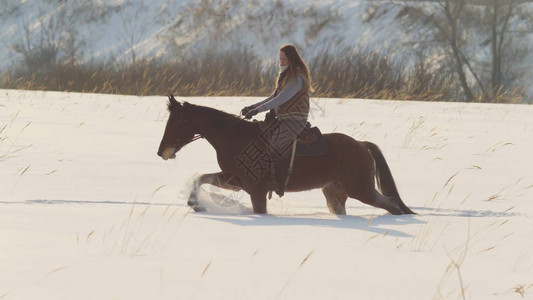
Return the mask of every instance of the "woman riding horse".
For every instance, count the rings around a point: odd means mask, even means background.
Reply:
[[[254,213],[267,213],[267,200],[269,175],[263,165],[263,159],[266,155],[264,139],[259,138],[262,133],[262,122],[250,122],[228,113],[208,107],[179,102],[170,94],[168,104],[169,116],[157,154],[165,160],[175,158],[178,151],[195,140],[203,137],[215,150],[220,172],[199,175],[195,180],[187,203],[196,210],[202,209],[197,200],[200,186],[207,184],[237,191],[241,189],[249,193]],[[413,213],[402,201],[387,163],[382,153],[376,145],[370,142],[356,140],[342,133],[327,133],[323,135],[328,145],[328,152],[324,155],[308,157],[300,156],[294,159],[294,170],[285,191],[292,192],[305,191],[320,188],[325,196],[330,212],[340,215],[346,215],[345,203],[349,197],[373,206],[382,208],[393,214],[409,214]]]
[[[250,119],[257,114],[262,112],[269,111],[276,117],[270,127],[271,133],[269,146],[272,174],[271,190],[275,191],[280,197],[283,196],[285,188],[285,178],[288,165],[288,160],[292,143],[303,130],[306,126],[310,108],[309,99],[309,93],[313,91],[309,69],[294,46],[292,45],[285,45],[280,48],[279,55],[279,73],[276,82],[276,86],[272,95],[266,99],[253,105],[243,108],[241,113],[246,119]]]

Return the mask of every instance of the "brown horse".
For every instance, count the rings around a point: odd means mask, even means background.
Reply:
[[[194,207],[198,204],[196,197],[199,187],[203,184],[211,184],[224,189],[243,190],[250,194],[254,213],[267,213],[268,183],[271,179],[268,164],[267,141],[260,137],[262,132],[261,122],[250,122],[238,117],[212,108],[185,103],[181,104],[170,94],[168,108],[170,113],[158,153],[164,160],[175,158],[175,154],[184,146],[200,137],[205,138],[216,150],[218,163],[222,171],[218,173],[200,175],[196,180],[188,202],[189,205]],[[393,214],[414,214],[401,200],[389,168],[379,148],[374,143],[357,141],[346,135],[338,133],[324,134],[329,146],[328,154],[312,157],[297,157],[294,161],[294,170],[286,187],[286,192],[295,192],[321,188],[326,198],[330,212],[339,215],[346,215],[345,204],[348,197],[357,199],[367,204],[384,209]],[[376,191],[374,176],[381,192]]]

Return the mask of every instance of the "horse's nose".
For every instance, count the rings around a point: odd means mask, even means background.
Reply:
[[[160,149],[157,153],[157,155],[161,157],[162,156],[162,152]]]

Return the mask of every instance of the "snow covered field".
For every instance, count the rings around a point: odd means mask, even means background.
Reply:
[[[533,107],[525,105],[507,105],[330,99],[314,99],[312,122],[325,132],[336,131],[376,143],[383,150],[404,201],[418,215],[394,216],[350,198],[347,203],[347,217],[330,215],[320,190],[288,195],[268,201],[269,215],[253,215],[248,195],[217,190],[205,185],[200,199],[208,204],[223,196],[238,202],[234,207],[211,206],[206,213],[195,213],[186,204],[187,185],[195,174],[218,171],[215,152],[203,139],[181,149],[174,161],[164,161],[156,155],[167,117],[165,97],[140,97],[49,92],[0,90],[0,299],[352,299],[519,299],[533,297],[533,159]],[[258,98],[177,98],[235,113]]]

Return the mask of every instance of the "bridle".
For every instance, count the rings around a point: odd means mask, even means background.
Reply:
[[[199,134],[195,134],[191,139],[192,140],[182,143],[181,140],[179,138],[177,139],[175,144],[178,150],[183,148],[185,146],[199,139],[203,138],[204,137]]]
[[[204,137],[199,134],[194,134],[192,138],[189,141],[182,143],[180,139],[178,138],[176,139],[175,146],[176,146],[178,150],[182,149],[183,147],[199,139],[203,138]],[[187,121],[182,119],[183,113],[180,111],[177,112],[178,116],[178,123],[184,123]]]

